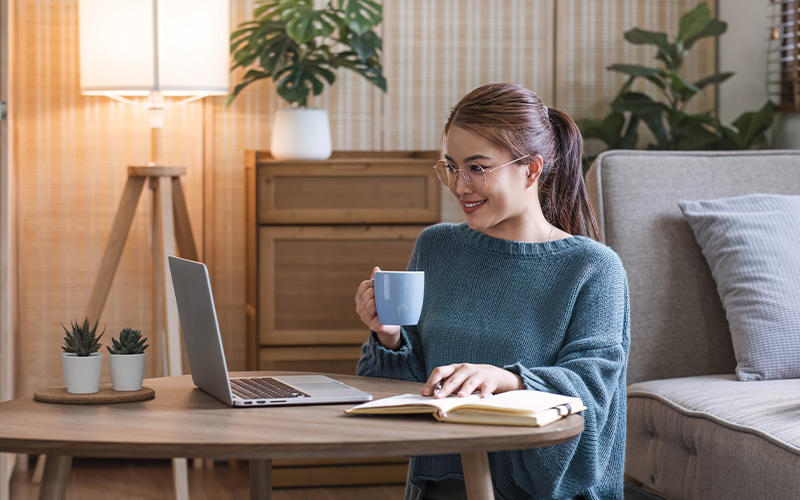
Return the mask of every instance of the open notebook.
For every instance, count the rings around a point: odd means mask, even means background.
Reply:
[[[532,390],[517,390],[497,394],[482,399],[478,393],[465,397],[452,396],[441,399],[415,394],[406,394],[373,401],[345,410],[346,414],[418,414],[431,413],[438,421],[447,422],[526,426],[543,426],[569,415],[586,409],[580,398]]]

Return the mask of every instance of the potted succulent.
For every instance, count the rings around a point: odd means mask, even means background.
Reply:
[[[109,363],[113,391],[134,391],[142,389],[144,370],[146,355],[145,350],[149,345],[145,344],[147,338],[141,339],[141,330],[134,330],[130,328],[124,328],[119,335],[119,340],[112,338],[113,348],[107,346],[109,353]]]
[[[342,67],[354,71],[385,92],[386,81],[382,73],[379,53],[382,49],[382,40],[373,30],[382,20],[382,6],[374,0],[330,0],[323,9],[315,9],[313,0],[261,0],[254,11],[254,19],[243,23],[231,35],[231,50],[234,60],[233,71],[237,68],[249,68],[228,99],[228,106],[244,88],[258,80],[268,78],[274,81],[279,96],[292,106],[276,112],[272,129],[271,152],[276,159],[326,160],[331,154],[330,127],[326,110],[307,108],[309,94],[318,95],[322,93],[326,85],[335,83],[335,70]]]
[[[105,332],[101,332],[100,336],[96,336],[97,322],[94,327],[90,329],[88,317],[80,326],[76,321],[71,324],[71,332],[62,325],[66,334],[62,348],[62,365],[66,388],[69,393],[78,394],[94,393],[99,391],[99,383],[102,364],[102,354],[97,352],[102,345],[99,340]]]

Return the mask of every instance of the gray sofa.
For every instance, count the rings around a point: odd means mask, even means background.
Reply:
[[[800,379],[741,382],[733,375],[736,364],[725,313],[708,266],[691,229],[678,208],[678,200],[703,200],[754,193],[800,194],[800,151],[688,152],[609,151],[599,156],[587,174],[587,187],[606,243],[618,253],[628,273],[631,310],[631,345],[628,367],[626,481],[669,499],[800,499]]]

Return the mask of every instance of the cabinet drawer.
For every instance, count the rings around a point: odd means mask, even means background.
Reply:
[[[315,345],[360,344],[365,341],[368,330],[356,314],[354,298],[359,284],[370,276],[373,267],[378,266],[385,270],[406,270],[417,236],[427,226],[286,226],[263,226],[259,228],[258,333],[259,343],[265,345]]]
[[[395,163],[384,161],[375,164],[356,160],[336,160],[318,164],[298,165],[280,165],[262,164],[257,167],[256,182],[257,214],[258,222],[264,224],[317,224],[434,223],[438,221],[441,189],[430,160],[407,160]]]
[[[361,345],[349,345],[347,346],[318,346],[296,347],[263,347],[259,349],[259,370],[276,371],[302,371],[328,373],[338,373],[352,375],[356,373],[356,367],[361,355]],[[363,338],[367,339],[367,332],[362,332]]]

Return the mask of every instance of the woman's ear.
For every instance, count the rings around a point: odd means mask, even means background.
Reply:
[[[535,155],[528,166],[527,179],[528,185],[533,185],[540,177],[542,173],[543,169],[543,158],[539,155]]]

